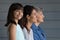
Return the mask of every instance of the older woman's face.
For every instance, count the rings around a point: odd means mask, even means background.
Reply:
[[[37,15],[37,11],[34,9],[31,14],[30,17],[30,21],[32,22],[36,22],[37,20],[36,15],[37,17],[36,13]]]
[[[39,11],[37,14],[37,21],[40,22],[44,22],[44,16],[42,11]]]
[[[23,15],[23,11],[21,10],[15,10],[14,13],[14,18],[19,20],[20,19],[21,19]]]

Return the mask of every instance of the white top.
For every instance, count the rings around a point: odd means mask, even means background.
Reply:
[[[33,32],[31,28],[29,34],[27,30],[24,26],[23,30],[25,37],[26,40],[34,40],[33,37]]]
[[[19,24],[17,24],[16,29],[16,40],[25,40],[24,35],[22,29]]]

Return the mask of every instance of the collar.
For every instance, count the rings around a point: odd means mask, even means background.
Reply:
[[[37,30],[38,28],[38,26],[37,26],[33,23],[31,27],[33,31],[34,30]]]

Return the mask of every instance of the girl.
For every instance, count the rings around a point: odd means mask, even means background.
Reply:
[[[10,7],[8,12],[7,21],[6,25],[4,26],[8,26],[9,36],[9,40],[25,40],[24,37],[22,30],[19,24],[18,25],[18,20],[19,20],[22,18],[23,14],[23,6],[19,3],[13,3]]]
[[[32,23],[36,21],[36,12],[37,14],[36,9],[34,6],[27,5],[25,6],[24,7],[24,12],[22,13],[24,13],[23,17],[21,22],[20,20],[20,25],[22,23],[24,35],[25,35],[25,39],[28,40],[34,40],[33,36],[33,32],[31,28]]]

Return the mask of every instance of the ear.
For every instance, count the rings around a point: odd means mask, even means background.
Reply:
[[[26,17],[29,21],[30,17],[28,14]]]

